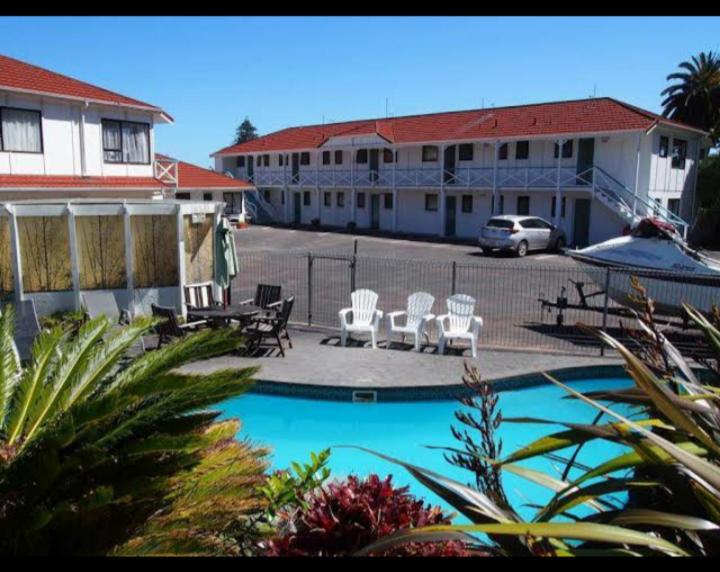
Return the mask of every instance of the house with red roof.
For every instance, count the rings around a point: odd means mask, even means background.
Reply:
[[[257,199],[256,210],[276,222],[371,229],[393,232],[474,238],[491,215],[520,214],[539,216],[564,229],[570,244],[579,247],[618,235],[626,226],[645,216],[657,216],[685,232],[692,221],[698,160],[711,144],[702,131],[617,100],[599,98],[291,127],[237,145],[221,148],[213,154],[216,172],[230,173],[255,185],[262,193],[250,195]]]
[[[0,202],[32,199],[109,198],[143,199],[181,198],[226,201],[230,212],[240,212],[243,191],[253,187],[249,183],[155,153],[154,125],[173,123],[172,117],[160,107],[0,54]]]

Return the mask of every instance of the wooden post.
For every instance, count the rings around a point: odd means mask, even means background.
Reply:
[[[13,206],[6,206],[10,216],[9,220],[11,244],[14,284],[16,302],[21,302],[25,300],[23,289],[21,253],[20,252],[19,233],[17,223],[17,217]]]
[[[179,312],[184,318],[186,315],[186,310],[184,302],[185,271],[184,222],[182,207],[179,203],[176,207],[177,256],[178,254],[178,294]]]
[[[135,302],[134,279],[134,256],[132,235],[131,216],[130,210],[126,203],[124,205],[123,213],[124,233],[125,256],[126,276],[126,285],[128,297],[128,311],[133,318],[136,312]]]
[[[81,309],[80,289],[79,260],[77,248],[77,237],[74,211],[70,203],[67,203],[68,233],[70,254],[72,283],[73,289],[74,307],[76,311]]]

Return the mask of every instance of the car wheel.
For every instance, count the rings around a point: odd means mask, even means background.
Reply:
[[[527,254],[528,250],[528,245],[527,241],[523,240],[518,244],[518,245],[516,249],[516,255],[519,257],[523,257]]]
[[[487,247],[481,247],[482,249],[483,254],[486,256],[491,256],[493,252],[493,251],[491,248]]]
[[[562,251],[565,247],[566,246],[564,237],[559,237],[556,242],[554,248],[555,251],[558,252]]]

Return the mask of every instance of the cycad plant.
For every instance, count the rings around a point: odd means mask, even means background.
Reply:
[[[581,400],[601,412],[592,423],[565,423],[547,419],[502,419],[502,422],[562,424],[563,429],[535,441],[503,458],[492,458],[494,430],[499,422],[489,385],[481,382],[476,370],[469,368],[466,383],[475,388],[481,404],[466,399],[466,404],[479,410],[485,421],[458,417],[465,425],[480,431],[481,443],[476,445],[467,432],[454,431],[463,448],[450,449],[450,461],[473,471],[480,483],[474,488],[422,468],[380,455],[406,468],[416,479],[450,503],[473,524],[465,525],[435,526],[401,531],[366,548],[362,553],[379,553],[404,542],[457,539],[470,535],[496,554],[512,556],[651,555],[720,555],[720,344],[720,330],[712,320],[688,306],[684,310],[704,335],[704,366],[698,372],[668,339],[655,321],[652,301],[648,300],[642,288],[636,283],[645,311],[638,316],[638,328],[628,347],[597,329],[585,328],[621,354],[635,387],[620,390],[582,393],[547,375],[548,380],[568,392],[568,398]],[[552,490],[552,497],[546,505],[536,506],[534,516],[528,521],[508,502],[496,473],[509,472]],[[587,467],[577,462],[578,449],[594,440],[605,440],[627,447],[622,454]],[[539,457],[549,458],[564,469],[559,477],[521,465],[522,461]],[[632,405],[639,414],[631,419],[613,410],[612,404]],[[581,506],[586,509],[584,517],[574,510]]]
[[[187,375],[176,370],[187,362],[229,352],[238,342],[232,331],[203,331],[131,360],[125,353],[153,324],[143,318],[128,327],[113,329],[104,317],[86,322],[75,334],[58,327],[43,331],[35,341],[29,363],[21,365],[13,345],[13,309],[7,306],[0,317],[0,554],[103,554],[128,541],[139,552],[229,553],[238,550],[229,522],[238,524],[244,514],[260,508],[262,501],[254,489],[265,468],[265,451],[235,440],[238,421],[215,421],[219,413],[206,408],[248,389],[255,369],[225,370],[203,375]]]

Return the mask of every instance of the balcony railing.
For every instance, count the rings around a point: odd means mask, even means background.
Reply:
[[[496,172],[492,167],[476,168],[472,167],[443,170],[423,168],[405,169],[407,168],[371,170],[330,169],[299,171],[293,174],[290,170],[274,169],[265,169],[257,170],[249,177],[245,170],[238,170],[237,176],[250,180],[259,187],[286,186],[359,187],[411,188],[416,187],[481,188],[491,188],[495,186],[502,188],[553,188],[557,186],[559,177],[561,186],[588,186],[592,181],[580,175],[574,167],[499,167]]]

